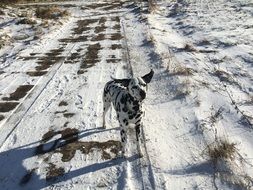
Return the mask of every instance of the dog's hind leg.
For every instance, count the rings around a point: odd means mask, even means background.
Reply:
[[[103,128],[106,128],[105,118],[106,114],[109,109],[111,105],[111,103],[110,99],[106,93],[104,91],[103,98]]]
[[[121,126],[120,132],[121,138],[122,152],[122,157],[124,157],[126,152],[127,137],[126,130]]]

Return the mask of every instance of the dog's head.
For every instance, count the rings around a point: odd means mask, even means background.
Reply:
[[[151,80],[153,76],[154,72],[152,69],[149,73],[141,77],[134,78],[130,79],[115,79],[113,80],[117,83],[120,83],[121,85],[126,87],[132,97],[139,101],[141,101],[145,99],[146,97],[147,88],[147,84],[150,83]]]

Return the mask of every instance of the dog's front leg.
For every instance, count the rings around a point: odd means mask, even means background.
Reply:
[[[136,120],[135,125],[136,137],[137,143],[140,139],[141,127],[141,121],[143,112],[141,111],[140,111],[136,114],[135,118]]]
[[[144,157],[143,156],[141,148],[141,142],[142,144],[141,135],[141,130],[143,130],[142,127],[143,127],[141,121],[142,113],[144,112],[140,111],[136,116],[137,117],[135,117],[137,121],[136,121],[135,125],[136,139],[137,143],[137,147],[140,157]]]
[[[104,93],[103,96],[103,122],[102,127],[105,128],[106,128],[105,118],[106,114],[111,106],[111,102],[108,96],[108,94]]]

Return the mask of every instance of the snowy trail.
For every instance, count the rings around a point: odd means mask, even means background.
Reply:
[[[249,189],[253,187],[252,138],[253,134],[252,125],[252,91],[252,45],[253,41],[252,16],[253,7],[250,0],[219,0],[215,1],[195,0],[158,1],[157,7],[149,13],[147,2],[131,1],[100,1],[55,2],[51,3],[69,11],[72,15],[61,21],[62,25],[52,26],[37,40],[26,43],[15,43],[0,50],[0,68],[0,184],[1,190],[74,189],[138,190],[224,189],[243,189],[243,185]],[[105,83],[113,78],[141,76],[149,72],[152,67],[155,74],[148,88],[147,96],[143,105],[144,113],[140,145],[136,141],[135,131],[129,130],[129,139],[126,159],[120,157],[121,145],[119,127],[114,109],[109,110],[106,118],[107,128],[102,129],[102,94]],[[222,162],[221,167],[210,158],[209,148],[219,139],[232,143],[236,146],[233,159]],[[0,26],[8,32],[14,24],[14,33],[27,26],[16,26],[8,16]],[[27,7],[46,6],[41,3],[25,5]],[[139,147],[143,155],[139,157]]]

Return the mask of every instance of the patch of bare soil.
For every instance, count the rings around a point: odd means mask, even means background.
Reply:
[[[61,101],[59,104],[59,106],[67,106],[69,104],[65,101]]]
[[[120,23],[120,17],[118,16],[114,17],[112,17],[111,20],[116,22],[119,23]]]
[[[115,59],[111,58],[113,59],[106,59],[107,63],[118,63],[122,60],[120,59]]]
[[[105,17],[101,17],[98,24],[95,28],[95,33],[100,33],[105,32],[105,31],[107,27],[105,26],[106,20],[106,18]]]
[[[61,42],[66,43],[70,43],[83,42],[87,41],[87,36],[80,35],[82,36],[74,37],[65,38],[58,40]]]
[[[34,60],[39,58],[41,57],[35,56],[23,56],[25,57],[20,57],[18,58],[24,60],[22,61]]]
[[[53,49],[49,51],[51,52],[45,53],[45,55],[49,57],[58,56],[62,54],[63,51],[64,53],[64,47],[62,47],[58,49]]]
[[[91,141],[86,142],[78,141],[78,130],[73,128],[66,128],[66,129],[56,132],[58,131],[52,131],[52,130],[43,135],[42,140],[43,144],[39,145],[36,150],[35,154],[42,154],[50,152],[57,153],[61,153],[62,155],[62,160],[63,162],[67,162],[71,160],[75,155],[76,151],[79,150],[84,154],[86,155],[92,153],[96,151],[101,153],[102,159],[106,160],[111,159],[112,159],[118,156],[121,149],[121,142],[119,141],[110,140],[105,142]],[[44,145],[57,134],[61,134],[61,138],[58,139],[53,142],[53,146],[48,150],[44,150]],[[58,141],[62,143],[59,145]]]
[[[49,68],[53,65],[61,61],[64,57],[57,57],[51,56],[53,57],[47,56],[43,57],[38,59],[40,60],[36,63],[39,64],[39,65],[34,68],[38,71],[42,71],[45,70]]]
[[[78,75],[83,74],[87,72],[87,70],[78,70],[77,73]]]
[[[99,63],[98,54],[99,50],[102,49],[100,44],[98,43],[90,45],[89,44],[89,48],[88,46],[87,51],[85,55],[85,59],[81,61],[83,62],[81,63],[80,67],[80,71],[79,69],[78,74],[80,74],[85,71],[82,70],[86,70],[86,69],[91,67],[95,65],[98,61]]]
[[[63,10],[58,7],[54,6],[49,6],[51,7],[38,7],[35,12],[36,17],[43,19],[57,19],[61,17],[64,17],[69,16],[70,13],[66,10]]]
[[[27,92],[31,90],[33,87],[33,85],[22,85],[18,87],[15,92],[12,93],[8,96],[10,97],[3,97],[2,100],[9,101],[16,101],[24,97],[25,95],[26,97]]]
[[[101,41],[106,39],[105,36],[105,34],[99,34],[95,36],[90,40],[93,41]]]
[[[4,119],[5,117],[2,115],[0,115],[0,121]]]
[[[48,71],[28,71],[30,72],[26,72],[26,74],[32,77],[36,77],[45,75],[47,72]]]
[[[114,40],[118,40],[118,41],[122,39],[124,37],[120,34],[122,33],[113,33],[115,34],[111,34],[111,38],[109,39]]]
[[[66,111],[68,110],[64,110],[62,111],[56,111],[55,114],[64,113],[68,112]]]
[[[67,58],[65,62],[63,63],[68,64],[73,64],[79,62],[79,61],[81,57],[82,56],[78,53],[70,53],[72,54],[68,57]]]
[[[105,2],[106,3],[95,3],[85,6],[86,9],[98,9],[108,11],[115,9],[117,9],[121,8],[122,3],[120,2],[113,3],[109,3]]]
[[[51,52],[46,53],[45,56],[41,57],[38,57],[38,63],[37,61],[38,66],[35,67],[36,71],[39,71],[40,72],[45,70],[49,68],[53,65],[57,63],[65,58],[64,56],[60,56],[65,49],[65,46],[62,47],[57,49],[53,49],[49,51]]]
[[[8,112],[16,108],[16,106],[20,103],[18,102],[0,102],[0,112]]]
[[[70,118],[74,116],[76,114],[72,113],[65,113],[62,115],[66,118]]]
[[[60,148],[57,152],[58,152],[62,154],[62,160],[63,162],[67,162],[71,160],[74,156],[77,150],[79,150],[84,154],[86,155],[94,152],[95,151],[101,152],[102,156],[102,159],[107,160],[115,158],[117,156],[121,149],[121,143],[122,142],[118,141],[108,140],[110,141],[102,142],[94,141],[86,142],[82,142],[78,141],[73,143],[67,144],[67,145]],[[115,157],[111,157],[113,156],[109,153],[113,153]]]
[[[35,155],[44,154],[49,152],[56,151],[56,149],[62,146],[65,146],[65,144],[74,142],[78,140],[78,130],[76,129],[67,128],[61,131],[55,131],[51,130],[44,134],[41,141],[42,143],[37,147],[35,151]],[[61,135],[61,138],[57,139],[53,142],[51,147],[48,149],[44,149],[44,146],[50,139],[59,134]],[[58,141],[59,143],[60,141],[64,141],[66,142],[61,145],[58,145]],[[68,124],[68,121],[67,124],[65,122],[64,126]]]
[[[112,44],[111,49],[114,50],[118,49],[122,49],[122,45],[120,44]]]
[[[54,181],[59,177],[64,175],[65,171],[63,167],[58,167],[54,164],[53,163],[49,163],[49,167],[47,169],[46,177],[46,181]]]
[[[58,133],[52,130],[49,131],[43,135],[42,140],[43,142],[47,142],[48,141],[52,138],[57,134],[58,134]]]
[[[83,32],[91,30],[91,28],[92,27],[88,26],[94,23],[98,22],[98,19],[84,19],[86,20],[81,20],[77,21],[77,27],[73,29],[73,34],[82,34]]]
[[[120,24],[115,24],[113,27],[113,29],[118,31],[119,32],[120,32],[120,28],[121,28]]]

